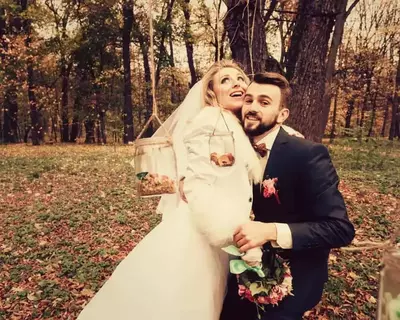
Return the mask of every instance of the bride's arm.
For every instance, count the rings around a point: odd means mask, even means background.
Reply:
[[[206,236],[211,244],[219,247],[223,247],[232,243],[234,231],[243,223],[248,221],[250,212],[243,212],[243,208],[239,208],[235,200],[235,196],[231,196],[225,189],[221,187],[221,184],[238,183],[237,175],[239,171],[235,166],[241,164],[236,164],[232,167],[219,167],[211,163],[209,146],[208,142],[209,136],[203,126],[200,134],[192,136],[187,142],[186,147],[189,159],[188,166],[184,183],[184,192],[186,196],[190,210],[191,217],[199,231]],[[211,119],[213,115],[210,110],[207,115],[210,123],[214,126],[215,121]],[[212,126],[208,133],[212,132]],[[247,181],[243,181],[244,186]]]
[[[219,247],[224,247],[233,243],[233,235],[236,229],[242,224],[248,221],[250,213],[238,212],[235,207],[235,198],[228,198],[225,194],[222,197],[216,184],[220,178],[217,173],[212,174],[212,168],[206,169],[211,165],[209,161],[205,161],[201,163],[197,161],[196,165],[197,173],[194,175],[189,175],[185,178],[184,187],[184,191],[190,210],[190,214],[196,227],[200,233],[206,236],[211,245]]]

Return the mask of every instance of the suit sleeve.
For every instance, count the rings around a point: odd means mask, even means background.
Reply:
[[[350,244],[355,234],[354,228],[348,217],[343,197],[338,189],[339,179],[328,152],[327,148],[321,144],[315,144],[310,149],[305,159],[304,169],[301,173],[302,179],[304,200],[309,209],[307,217],[307,221],[288,224],[292,234],[293,244],[293,250],[297,250],[314,249],[318,248],[325,249],[341,247]]]

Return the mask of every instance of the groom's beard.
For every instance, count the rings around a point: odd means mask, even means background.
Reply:
[[[267,123],[263,123],[261,122],[255,127],[246,127],[246,119],[244,119],[243,124],[244,129],[247,134],[251,136],[256,137],[261,135],[269,131],[274,128],[277,124],[278,114],[273,120]],[[247,113],[250,114],[252,113]]]

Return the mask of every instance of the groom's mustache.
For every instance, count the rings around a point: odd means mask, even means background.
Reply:
[[[259,114],[258,112],[254,111],[250,111],[248,112],[244,115],[244,118],[248,118],[250,117],[254,119],[255,120],[260,120],[261,122],[262,118]]]

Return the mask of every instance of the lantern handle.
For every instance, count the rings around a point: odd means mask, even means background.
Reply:
[[[150,124],[153,120],[157,120],[157,121],[160,125],[161,129],[162,127],[166,134],[166,135],[172,138],[171,134],[170,133],[163,124],[159,118],[157,114],[153,113],[146,123],[143,129],[142,129],[140,133],[136,139],[136,141],[141,138],[144,133],[148,128]]]

